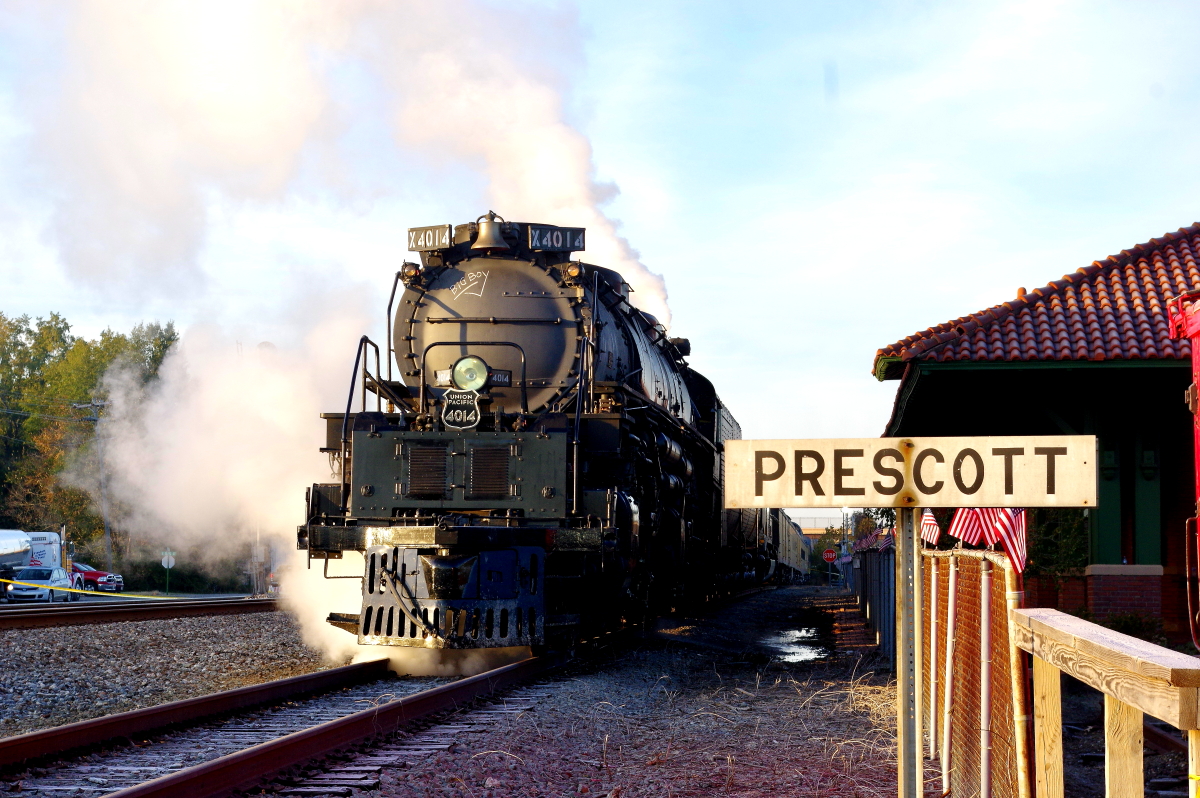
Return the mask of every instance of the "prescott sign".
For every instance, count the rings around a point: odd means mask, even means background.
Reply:
[[[959,437],[725,441],[725,507],[730,508],[839,507],[849,504],[864,507],[1093,507],[1097,502],[1096,436]]]

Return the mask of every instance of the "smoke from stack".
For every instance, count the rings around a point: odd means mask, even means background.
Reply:
[[[459,198],[466,217],[490,206],[509,219],[589,227],[589,259],[622,272],[646,310],[669,322],[663,279],[649,272],[602,208],[617,189],[596,179],[590,142],[565,119],[566,76],[579,59],[581,35],[572,14],[543,8],[493,7],[477,2],[284,2],[280,0],[205,3],[111,1],[19,6],[0,17],[29,47],[57,53],[59,69],[39,71],[22,88],[17,108],[31,129],[26,139],[52,208],[50,234],[70,275],[100,291],[170,295],[204,286],[202,254],[212,219],[243,203],[276,204],[290,197],[333,197],[351,202],[378,198],[379,186],[361,177],[396,157],[410,159],[448,181],[421,187],[424,195]],[[396,152],[366,151],[345,136],[362,115],[390,130]],[[396,220],[396,257],[402,257],[402,227],[459,220]],[[429,179],[429,175],[396,174],[393,191],[411,191],[413,179]]]
[[[319,412],[344,406],[354,345],[361,333],[378,331],[386,282],[405,254],[404,227],[466,220],[491,207],[509,219],[588,227],[586,260],[619,270],[635,290],[633,301],[669,324],[664,281],[645,267],[603,208],[617,190],[597,180],[590,142],[568,120],[564,104],[581,50],[581,31],[571,11],[470,2],[246,0],[203,3],[106,0],[11,6],[0,12],[0,27],[57,68],[38,71],[21,88],[14,108],[29,132],[22,140],[49,211],[48,235],[70,277],[99,296],[122,296],[217,309],[213,323],[191,326],[162,366],[160,380],[145,390],[116,368],[106,379],[111,393],[106,450],[109,491],[130,514],[119,521],[134,531],[178,543],[240,544],[255,527],[292,547],[307,485],[328,480]],[[276,330],[275,349],[253,349],[253,327],[221,316],[224,300],[206,272],[206,245],[214,225],[247,209],[286,211],[296,201],[360,209],[403,192],[436,198],[440,208],[457,203],[462,219],[396,219],[392,263],[365,276],[360,265],[332,264],[323,278],[259,299]],[[358,611],[357,580],[319,580],[298,557],[284,586],[310,640],[336,660],[355,652],[353,636],[324,624],[327,611]],[[354,131],[384,129],[389,150],[362,146]],[[435,671],[447,666],[417,656],[402,667]],[[66,479],[94,488],[95,478],[77,472]],[[301,263],[268,264],[285,272]]]

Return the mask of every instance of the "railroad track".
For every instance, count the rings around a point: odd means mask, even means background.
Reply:
[[[0,740],[0,763],[10,775],[0,777],[13,793],[40,798],[65,795],[139,797],[224,795],[237,788],[251,787],[287,769],[302,766],[410,725],[421,719],[518,686],[556,664],[544,658],[534,658],[449,683],[442,680],[384,680],[387,662],[380,660],[69,725]],[[474,709],[454,725],[427,730],[363,754],[342,756],[340,760],[280,789],[295,795],[343,794],[377,781],[381,768],[430,751],[448,748],[445,735],[486,721],[497,712],[519,711],[534,696],[519,696],[507,707]],[[71,751],[122,741],[133,743],[66,759]],[[23,775],[12,775],[17,764],[33,766]],[[322,694],[300,702],[300,695]]]
[[[191,599],[140,601],[134,599],[119,601],[70,603],[59,605],[43,604],[19,607],[8,606],[0,610],[0,629],[27,629],[109,622],[230,614],[237,614],[274,611],[279,608],[276,599],[219,598],[215,599]]]

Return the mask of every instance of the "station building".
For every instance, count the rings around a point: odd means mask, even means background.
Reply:
[[[873,364],[876,379],[898,381],[894,408],[884,436],[1095,434],[1099,443],[1099,505],[1086,515],[1087,565],[1075,576],[1027,579],[1027,605],[1089,610],[1097,618],[1129,612],[1161,616],[1166,633],[1174,640],[1187,639],[1184,522],[1194,513],[1192,419],[1183,397],[1191,381],[1189,342],[1169,339],[1168,299],[1200,286],[1200,228],[1197,224],[1091,264],[1033,291],[1018,290],[1016,297],[984,310],[923,330],[878,350]]]

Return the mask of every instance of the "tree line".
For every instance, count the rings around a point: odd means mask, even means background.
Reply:
[[[96,432],[109,398],[105,375],[118,366],[144,388],[158,378],[159,369],[178,336],[173,321],[138,323],[127,334],[106,329],[94,340],[72,334],[70,324],[59,314],[34,319],[0,313],[0,527],[29,530],[56,530],[66,524],[70,539],[88,551],[103,537],[104,525],[99,508],[90,493],[61,479],[68,468],[99,475],[101,467]],[[115,546],[129,545],[120,529],[111,529]]]

